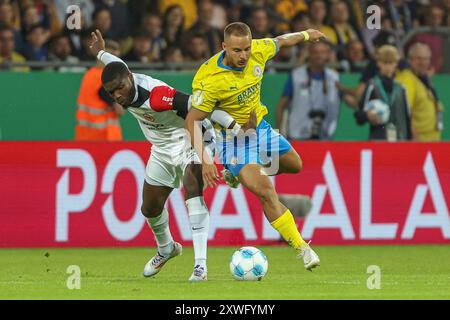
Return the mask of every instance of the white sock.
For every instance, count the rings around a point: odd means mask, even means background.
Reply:
[[[206,261],[207,257],[207,244],[209,228],[209,212],[202,196],[186,200],[186,205],[188,209],[189,219],[193,237],[193,242],[195,258],[195,265],[199,265],[207,271]]]
[[[159,216],[147,218],[148,224],[152,230],[153,233],[158,246],[158,250],[160,254],[166,257],[170,255],[174,247],[174,244],[172,236],[170,232],[169,225],[169,219],[167,211],[165,207],[162,212]]]

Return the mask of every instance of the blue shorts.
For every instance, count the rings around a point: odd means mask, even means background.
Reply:
[[[220,162],[235,176],[237,177],[240,171],[246,164],[255,163],[267,166],[276,166],[276,159],[290,151],[292,147],[288,141],[283,136],[273,129],[269,123],[264,120],[262,120],[252,135],[251,133],[241,136],[227,137],[224,129],[217,137],[217,141],[216,145]]]

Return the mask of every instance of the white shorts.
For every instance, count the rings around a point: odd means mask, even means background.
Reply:
[[[146,168],[145,180],[148,184],[158,186],[164,186],[172,188],[179,188],[182,184],[185,170],[188,165],[192,163],[200,163],[200,159],[194,149],[183,141],[180,141],[180,144],[175,146],[172,144],[169,150],[161,148],[153,148],[149,159]],[[209,143],[205,143],[205,148],[211,158],[214,158],[215,152],[215,140]]]

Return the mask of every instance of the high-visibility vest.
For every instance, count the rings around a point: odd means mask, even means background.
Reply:
[[[108,108],[108,103],[101,99],[99,93],[102,86],[101,80],[102,68],[96,67],[91,67],[83,77],[77,101],[78,107],[76,114],[76,125],[75,140],[100,140],[117,141],[122,140],[122,133],[118,117],[115,112]]]

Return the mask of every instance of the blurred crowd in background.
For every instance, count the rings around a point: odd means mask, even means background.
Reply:
[[[337,126],[342,100],[353,109],[357,124],[370,123],[369,139],[398,140],[440,141],[443,128],[443,104],[430,79],[433,74],[450,72],[450,38],[450,0],[203,0],[0,0],[0,70],[26,71],[30,70],[85,71],[90,67],[83,80],[78,101],[77,121],[83,139],[98,139],[97,131],[108,138],[108,126],[114,121],[114,139],[121,139],[118,118],[124,112],[106,95],[101,93],[101,66],[89,50],[92,31],[99,29],[106,40],[107,50],[121,57],[135,69],[196,70],[200,64],[221,50],[224,26],[232,22],[241,21],[249,24],[254,39],[278,36],[285,33],[317,28],[326,35],[327,41],[319,43],[303,42],[296,46],[282,49],[266,66],[267,72],[276,72],[285,64],[289,76],[276,110],[276,125],[289,139],[332,139]],[[341,72],[355,72],[361,74],[358,86],[354,88],[345,87],[340,81]],[[86,135],[88,129],[97,132]],[[41,63],[28,65],[29,61]]]
[[[244,21],[251,27],[254,38],[270,37],[289,32],[294,32],[311,28],[318,29],[325,33],[333,49],[329,60],[341,71],[358,72],[363,70],[368,60],[374,57],[374,40],[391,37],[403,56],[404,40],[408,32],[421,26],[440,27],[450,26],[450,0],[387,0],[381,1],[359,0],[203,0],[0,0],[0,62],[47,61],[64,62],[75,65],[80,61],[95,61],[88,48],[92,30],[99,29],[107,39],[116,41],[121,57],[128,61],[145,63],[164,62],[168,64],[188,62],[202,62],[221,49],[222,33],[225,24],[236,21]],[[432,62],[435,73],[444,71],[445,36],[438,34],[421,34],[414,37],[410,42],[418,41],[425,42],[431,47],[434,56]],[[299,46],[285,49],[276,57],[275,62],[304,63],[308,58],[308,51]],[[366,28],[367,7],[374,4],[381,8],[381,30]],[[72,4],[81,8],[81,29],[70,30],[67,26],[68,9]],[[62,71],[77,71],[80,69],[63,67]],[[3,62],[3,69],[7,67]]]

